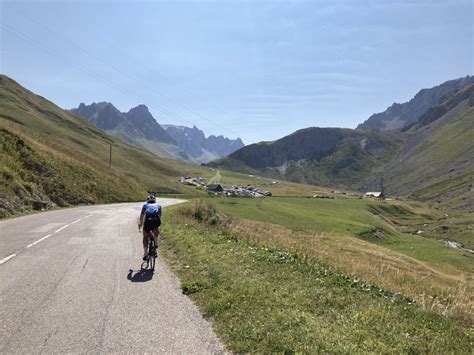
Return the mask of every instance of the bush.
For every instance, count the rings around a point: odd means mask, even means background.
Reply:
[[[195,201],[194,205],[189,205],[180,209],[180,213],[184,216],[192,218],[197,221],[201,223],[207,224],[211,226],[225,226],[229,225],[231,221],[230,217],[223,214],[219,214],[215,206],[200,199]]]

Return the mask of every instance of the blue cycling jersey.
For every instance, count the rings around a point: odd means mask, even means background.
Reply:
[[[160,205],[157,203],[145,203],[142,208],[141,213],[145,213],[148,215],[152,215],[158,213],[161,215],[161,205]]]

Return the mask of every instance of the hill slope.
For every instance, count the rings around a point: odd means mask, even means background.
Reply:
[[[264,142],[247,146],[231,154],[225,158],[209,163],[209,166],[250,173],[262,173],[266,175],[293,181],[321,185],[342,185],[356,188],[359,182],[368,177],[387,163],[399,152],[403,143],[402,135],[392,132],[375,132],[336,128],[307,128],[296,132],[273,142]]]
[[[415,122],[431,107],[438,104],[443,97],[469,84],[474,83],[474,76],[466,76],[466,77],[448,81],[444,83],[429,89],[422,89],[408,102],[401,104],[395,103],[385,111],[380,113],[374,114],[356,128],[360,129],[389,130],[401,130],[402,128]]]
[[[432,200],[469,210],[474,210],[474,107],[474,83],[460,89],[444,98],[440,104],[433,106],[414,124],[407,131],[407,139],[404,148],[398,157],[385,167],[384,172],[387,189],[392,193],[405,195],[411,193],[415,198],[423,200]]]
[[[184,160],[189,160],[189,157],[176,144],[176,143],[158,123],[151,114],[145,105],[140,105],[131,109],[127,112],[121,112],[110,103],[106,102],[87,104],[81,103],[78,108],[70,110],[72,112],[86,119],[97,127],[118,138],[122,139],[128,143],[148,150],[163,157]]]
[[[2,75],[0,79],[0,177],[2,181],[0,188],[0,217],[32,209],[39,209],[48,205],[57,205],[64,206],[74,204],[142,200],[148,189],[165,192],[187,189],[176,182],[179,176],[187,174],[201,175],[212,174],[200,167],[162,158],[142,149],[131,146],[121,140],[110,136],[82,118],[60,108],[49,101],[27,90],[11,79]],[[112,145],[112,166],[109,168],[109,153]]]
[[[340,185],[354,189],[367,190],[380,189],[380,180],[383,176],[386,191],[391,195],[411,196],[417,199],[434,202],[468,211],[474,211],[474,94],[474,84],[468,84],[444,97],[438,104],[431,107],[415,122],[405,128],[403,133],[387,131],[382,132],[329,128],[310,128],[301,130],[273,142],[264,142],[247,146],[224,158],[210,163],[209,165],[252,174],[257,173],[288,180],[335,187]]]

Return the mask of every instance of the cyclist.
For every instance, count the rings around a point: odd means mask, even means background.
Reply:
[[[144,254],[143,259],[144,261],[148,259],[148,238],[155,237],[155,245],[157,245],[157,239],[159,236],[159,229],[158,229],[161,224],[161,213],[162,209],[160,204],[156,203],[156,198],[154,195],[150,195],[147,198],[147,202],[143,206],[140,215],[140,219],[138,227],[140,232],[142,225],[143,227],[143,240]]]

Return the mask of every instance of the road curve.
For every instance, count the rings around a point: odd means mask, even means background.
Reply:
[[[140,272],[142,252],[141,237],[137,230],[137,218],[142,204],[129,203],[122,204],[79,207],[21,217],[0,222],[0,353],[65,353],[78,352],[109,353],[113,352],[192,353],[222,353],[225,349],[213,332],[208,322],[204,320],[193,303],[181,293],[178,280],[158,257],[154,274]],[[159,199],[162,206],[168,206],[183,201],[173,199]],[[163,217],[166,224],[166,209]]]

